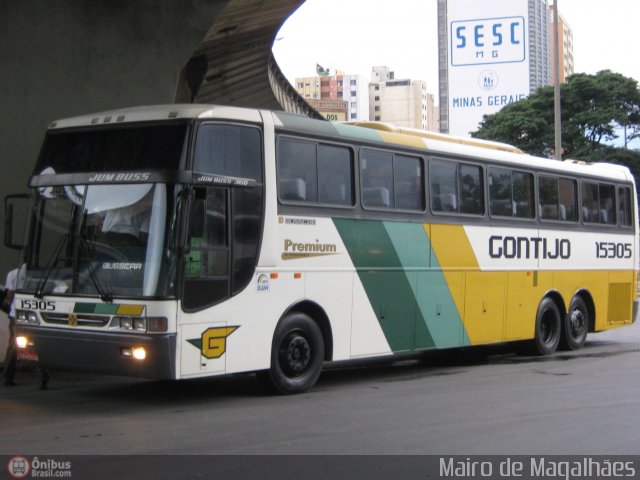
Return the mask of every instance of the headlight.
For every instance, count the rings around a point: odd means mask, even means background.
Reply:
[[[140,361],[145,360],[147,353],[145,347],[123,347],[120,351],[123,357],[133,358]]]
[[[140,320],[145,321],[143,319],[131,317],[123,316],[116,316],[112,318],[110,324],[110,328],[115,329],[125,330],[129,330],[129,331],[134,329],[134,324],[136,320]]]
[[[142,332],[166,332],[168,328],[168,321],[166,317],[140,317],[118,316],[114,316],[109,325],[109,329]]]
[[[41,324],[35,311],[20,310],[16,310],[16,323],[23,324],[38,325]]]

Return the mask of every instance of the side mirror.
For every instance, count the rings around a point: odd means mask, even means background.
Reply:
[[[22,241],[24,238],[24,234],[29,216],[30,198],[29,194],[15,194],[11,195],[7,195],[4,200],[4,206],[5,220],[4,225],[5,229],[4,234],[4,243],[6,247],[19,250],[24,248]]]

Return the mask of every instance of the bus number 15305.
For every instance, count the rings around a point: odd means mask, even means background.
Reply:
[[[630,243],[602,242],[596,242],[596,258],[601,258],[605,259],[614,258],[623,258],[627,259],[632,257],[632,249]]]

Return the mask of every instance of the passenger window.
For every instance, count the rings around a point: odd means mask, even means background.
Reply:
[[[460,194],[460,213],[482,215],[484,214],[484,204],[482,168],[478,166],[461,164],[460,163],[459,168]]]
[[[571,179],[540,175],[538,182],[538,192],[539,210],[540,218],[544,220],[551,220],[573,222],[577,221],[576,181]]]
[[[318,198],[317,193],[316,143],[281,137],[278,147],[278,183],[280,199],[287,201],[296,201],[317,202]]]
[[[497,167],[493,167],[489,169],[489,183],[490,211],[491,215],[512,217],[529,219],[534,218],[533,185],[533,175],[527,172],[513,171],[509,169]]]
[[[618,206],[618,216],[620,225],[625,226],[632,226],[632,204],[631,189],[627,187],[619,187],[618,190],[619,203]]]
[[[599,210],[598,187],[598,183],[582,182],[582,217],[584,222],[589,223],[599,223]]]
[[[393,206],[391,202],[394,197],[393,172],[393,156],[391,153],[369,150],[362,150],[361,164],[362,176],[362,202],[365,207],[382,208],[389,208]]]
[[[538,188],[540,215],[540,219],[553,220],[559,220],[560,218],[559,210],[558,206],[559,202],[558,195],[558,177],[540,176],[538,180]]]
[[[617,223],[616,219],[615,208],[616,201],[615,194],[615,188],[613,185],[609,185],[599,184],[600,204],[600,220],[602,224],[614,225]]]
[[[349,206],[353,205],[353,198],[352,185],[353,171],[352,167],[353,161],[352,156],[352,152],[349,148],[327,145],[318,145],[318,202],[326,204],[333,204]]]
[[[362,201],[363,206],[371,208],[394,208],[402,210],[424,211],[424,170],[421,158],[386,152],[363,149],[361,153]]]
[[[534,218],[535,214],[534,209],[533,180],[533,175],[529,173],[515,171],[512,173],[513,191],[513,200],[515,204],[515,211],[514,216],[521,218]]]
[[[578,220],[577,183],[575,180],[566,178],[559,178],[559,217],[560,221],[576,222]]]
[[[512,202],[511,191],[511,171],[503,168],[489,168],[489,186],[490,208],[490,212],[492,216],[513,216],[515,211],[515,207]]]
[[[423,193],[424,177],[422,161],[420,158],[400,155],[395,155],[393,164],[394,174],[395,207],[398,209],[420,211],[424,211],[424,197]]]
[[[304,140],[283,137],[278,140],[277,162],[279,199],[283,201],[326,204],[331,205],[353,206],[353,159],[352,150],[345,147],[322,144]]]
[[[247,127],[238,125],[218,124],[202,124],[198,130],[195,153],[194,168],[197,172],[252,179],[262,182],[262,174],[261,134],[257,128]]]
[[[452,212],[469,214],[484,215],[482,168],[477,166],[437,160],[430,160],[430,195],[432,212]]]
[[[437,212],[458,212],[456,172],[457,168],[457,163],[435,160],[430,160],[430,198],[432,211]]]
[[[587,223],[606,224],[604,225],[616,225],[615,202],[615,187],[611,185],[588,182],[582,182],[582,209],[583,221]]]

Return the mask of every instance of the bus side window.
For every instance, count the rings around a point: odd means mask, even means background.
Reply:
[[[197,132],[196,149],[194,164],[194,170],[199,172],[253,179],[262,182],[262,169],[261,138],[260,131],[256,128],[237,125],[221,124],[202,124]]]
[[[590,223],[597,223],[607,225],[614,225],[617,223],[616,214],[616,202],[615,187],[612,185],[588,182],[582,182],[582,205],[583,221]]]
[[[581,206],[583,221],[589,223],[600,223],[599,209],[598,205],[600,201],[598,197],[599,193],[598,184],[587,182],[582,182],[582,202]]]
[[[615,206],[616,202],[615,193],[615,187],[612,185],[599,184],[600,200],[600,220],[602,224],[615,225],[617,222],[615,212]]]
[[[480,166],[460,164],[458,168],[459,172],[460,196],[460,213],[469,214],[484,215],[484,201],[482,169]]]
[[[578,220],[577,197],[577,184],[576,180],[567,178],[559,178],[559,205],[560,221],[576,222]]]
[[[401,155],[394,155],[393,167],[394,177],[395,207],[399,209],[407,210],[420,211],[424,211],[424,197],[423,193],[424,187],[424,170],[421,158]]]
[[[316,145],[311,142],[283,137],[278,140],[277,166],[279,198],[284,201],[305,202],[318,202],[317,184]]]
[[[318,203],[349,206],[353,205],[353,158],[352,151],[346,147],[318,144],[317,157],[318,183]]]
[[[437,160],[430,160],[430,198],[432,211],[437,212],[458,212],[457,192],[457,163]]]
[[[552,176],[544,176],[540,175],[538,181],[538,186],[539,212],[540,218],[546,220],[559,220],[560,215],[559,202],[559,192],[558,177]]]
[[[504,216],[526,219],[533,219],[535,216],[533,182],[533,174],[526,172],[518,171],[500,167],[490,167],[489,172],[489,183],[490,211],[491,215]]]
[[[628,227],[632,225],[631,190],[629,187],[618,187],[618,196],[619,202],[618,207],[619,215],[619,221],[620,225]]]
[[[393,172],[393,155],[390,153],[363,149],[361,154],[362,198],[364,207],[383,208],[395,207],[392,203],[394,199]]]

